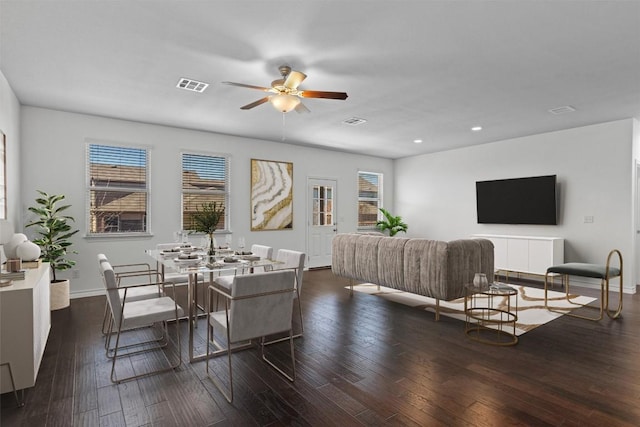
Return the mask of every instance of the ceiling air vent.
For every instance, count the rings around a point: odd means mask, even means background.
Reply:
[[[361,118],[353,117],[348,119],[342,121],[342,123],[352,126],[355,126],[363,124],[367,122],[367,120]]]
[[[556,115],[563,114],[576,111],[575,107],[569,106],[561,106],[563,107],[559,107],[548,110],[548,112],[549,112]]]
[[[182,89],[202,93],[210,84],[186,78],[181,78],[176,86],[176,87]]]

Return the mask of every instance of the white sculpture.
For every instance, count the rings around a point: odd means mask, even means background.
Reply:
[[[27,236],[21,233],[15,233],[9,242],[4,245],[5,256],[6,255],[8,259],[12,259],[17,258],[16,250],[18,246],[24,242],[28,241]]]
[[[41,248],[36,244],[32,242],[27,240],[18,245],[16,252],[16,257],[21,259],[23,261],[35,261],[40,257],[41,253]]]

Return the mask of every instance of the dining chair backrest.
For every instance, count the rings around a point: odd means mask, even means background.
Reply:
[[[229,332],[231,342],[237,342],[291,330],[292,326],[292,319],[295,273],[291,270],[284,270],[235,276],[232,288],[232,297],[229,312]]]
[[[304,266],[306,255],[305,253],[297,251],[285,249],[279,249],[276,254],[276,261],[284,263],[276,265],[275,269],[296,269],[296,287],[298,291],[298,295],[300,294],[302,286],[302,282],[304,270]]]
[[[121,301],[116,279],[115,273],[111,264],[107,261],[100,262],[100,270],[107,295],[107,299],[116,325],[120,324],[120,319],[122,308]]]
[[[108,262],[108,259],[105,254],[100,253],[100,254],[97,255],[98,267],[99,267],[98,270],[103,281],[103,285],[104,284],[103,271],[101,267],[103,262]]]
[[[273,249],[272,247],[261,245],[255,244],[251,246],[251,250],[252,254],[258,256],[262,259],[272,259]]]

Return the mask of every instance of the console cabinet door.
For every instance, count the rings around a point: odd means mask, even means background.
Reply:
[[[528,272],[529,270],[529,241],[522,239],[508,239],[508,262],[509,270],[515,271]]]

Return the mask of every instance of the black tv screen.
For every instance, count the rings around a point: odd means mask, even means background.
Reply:
[[[477,214],[478,223],[491,224],[536,224],[557,225],[556,202],[556,175],[541,176],[476,182]]]

